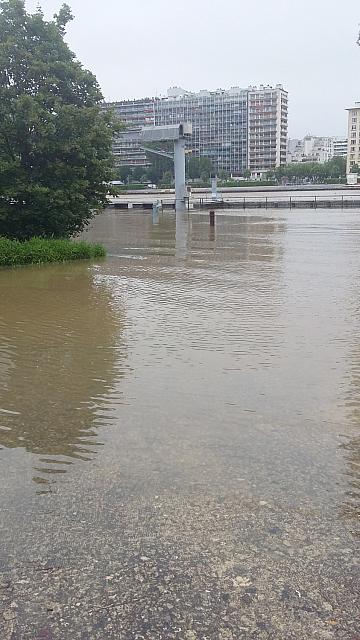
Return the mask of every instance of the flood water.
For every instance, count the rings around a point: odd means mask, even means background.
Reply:
[[[359,639],[360,631],[358,546],[360,489],[360,212],[319,211],[218,212],[215,229],[209,228],[207,215],[161,215],[154,225],[151,214],[106,212],[96,218],[86,237],[106,244],[109,257],[103,261],[0,270],[0,638],[6,640],[140,639],[223,640],[254,639]]]

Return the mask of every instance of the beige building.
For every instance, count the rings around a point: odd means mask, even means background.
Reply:
[[[360,165],[360,102],[356,102],[353,108],[348,109],[348,140],[347,163],[347,173],[350,174],[351,168],[355,165]]]

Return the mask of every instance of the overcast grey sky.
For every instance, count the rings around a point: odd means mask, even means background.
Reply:
[[[176,0],[67,0],[76,18],[68,27],[67,40],[81,62],[96,74],[106,99],[121,99],[165,94],[168,87],[176,85],[191,90],[225,88],[238,85],[282,83],[289,92],[290,105],[289,120],[290,137],[302,137],[308,133],[316,135],[344,135],[346,131],[346,114],[344,110],[360,98],[360,48],[355,44],[360,16],[360,0]],[[39,0],[46,17],[51,17],[61,4],[61,0]],[[26,0],[28,9],[35,9],[38,0]]]

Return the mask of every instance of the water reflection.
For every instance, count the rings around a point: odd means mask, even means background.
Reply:
[[[49,490],[59,474],[65,474],[75,459],[85,461],[92,459],[101,444],[100,427],[112,421],[112,406],[117,399],[113,391],[115,380],[123,375],[124,348],[122,341],[123,314],[114,307],[108,289],[95,281],[94,268],[84,264],[73,264],[38,268],[29,268],[0,272],[0,297],[2,302],[0,312],[1,345],[0,350],[0,446],[7,448],[20,447],[37,456],[33,480],[39,485],[39,490]]]
[[[96,218],[86,237],[105,244],[111,256],[138,258],[157,257],[157,264],[160,257],[174,257],[192,260],[202,259],[207,261],[213,258],[217,261],[229,260],[233,261],[244,260],[266,261],[280,259],[283,251],[283,243],[278,241],[278,234],[285,234],[287,227],[286,219],[260,215],[227,215],[217,214],[215,229],[210,227],[208,213],[195,215],[184,212],[177,216],[168,212],[159,215],[157,223],[153,224],[151,213],[118,213],[113,210],[108,210]]]
[[[339,455],[336,416],[344,424],[343,398],[340,387],[349,364],[348,347],[353,341],[354,309],[348,319],[344,310],[353,297],[351,289],[358,260],[358,217],[343,214],[289,213],[216,214],[215,229],[210,227],[208,214],[160,215],[158,223],[153,226],[151,214],[121,214],[110,211],[95,221],[90,237],[104,242],[112,254],[122,259],[108,262],[103,271],[103,279],[109,278],[115,295],[126,295],[128,311],[134,318],[135,344],[129,345],[136,358],[135,367],[141,380],[141,392],[134,390],[138,412],[154,410],[154,418],[144,426],[140,420],[134,429],[138,436],[137,455],[143,446],[149,474],[156,455],[162,458],[161,470],[167,483],[178,473],[184,483],[197,479],[202,465],[206,464],[218,486],[226,479],[229,484],[238,467],[265,491],[276,492],[281,484],[289,494],[314,497],[322,482],[320,460],[328,465],[327,496],[334,512],[341,502],[349,516],[359,504],[358,483],[359,440],[352,439]],[[344,454],[348,463],[347,484],[333,482],[334,476],[340,479]],[[186,422],[196,423],[196,428],[186,433]],[[185,448],[191,453],[186,457],[178,454]],[[352,387],[350,396],[353,402],[357,392]],[[185,469],[185,460],[191,460],[191,465]],[[164,414],[163,429],[159,426]]]

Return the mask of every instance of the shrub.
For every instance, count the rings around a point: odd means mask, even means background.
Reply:
[[[56,262],[62,262],[71,260],[100,258],[106,255],[105,249],[101,245],[88,243],[84,241],[77,242],[65,239],[53,239],[33,238],[26,241],[12,240],[4,237],[0,237],[0,267],[30,264],[38,264]]]

